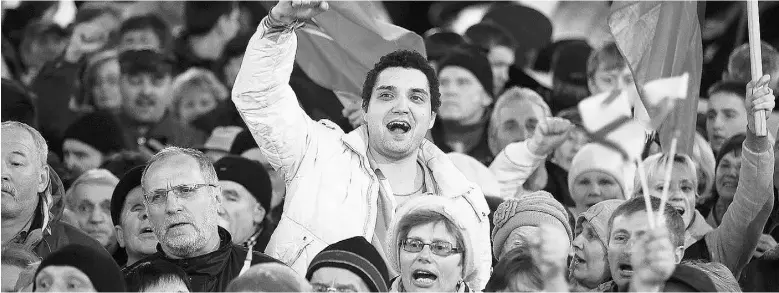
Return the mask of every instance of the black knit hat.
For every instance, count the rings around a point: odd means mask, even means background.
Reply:
[[[254,148],[258,148],[257,142],[254,139],[251,133],[248,129],[245,129],[237,135],[234,139],[229,152],[232,154],[240,156],[245,152],[249,150]]]
[[[272,195],[272,187],[269,175],[265,168],[260,164],[252,160],[237,156],[226,156],[214,163],[214,169],[215,169],[219,180],[233,181],[247,189],[255,198],[265,210],[266,212],[270,212],[270,208]]]
[[[77,140],[93,147],[105,155],[121,151],[126,149],[125,139],[122,128],[111,113],[99,111],[85,115],[77,120],[66,129],[64,136],[64,140],[71,139]]]
[[[439,73],[448,66],[459,66],[471,72],[478,80],[490,97],[494,97],[494,89],[492,69],[490,64],[486,56],[486,52],[474,46],[460,46],[460,47],[453,49],[441,62],[439,66]]]
[[[167,76],[172,74],[175,57],[167,53],[160,52],[152,49],[145,48],[141,49],[131,49],[121,52],[118,57],[121,75],[127,75],[150,74],[154,76]]]
[[[141,181],[142,175],[145,165],[141,165],[133,168],[125,174],[123,175],[112,193],[111,204],[111,215],[114,225],[120,225],[122,212],[127,196],[131,190],[141,185]]]
[[[310,281],[314,272],[323,267],[335,267],[348,270],[359,276],[369,287],[372,292],[389,292],[389,275],[386,263],[374,246],[363,237],[357,236],[337,242],[328,246],[322,251],[315,256],[310,264],[305,278]]]
[[[119,267],[105,250],[100,250],[78,244],[71,244],[49,255],[43,260],[37,269],[35,276],[37,277],[41,270],[49,266],[69,266],[77,269],[84,273],[90,280],[94,288],[99,292],[122,292],[126,291],[125,281]],[[35,282],[33,282],[33,291],[35,291]]]
[[[552,57],[551,70],[553,73],[554,78],[572,84],[582,86],[587,86],[587,63],[590,55],[593,49],[586,40],[569,40],[557,48]]]

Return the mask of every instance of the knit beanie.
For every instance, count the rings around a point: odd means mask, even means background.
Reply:
[[[586,40],[582,39],[580,40],[572,40],[562,45],[553,53],[552,58],[551,70],[555,79],[568,83],[581,86],[587,86],[587,63],[593,48],[588,44]]]
[[[111,113],[100,111],[88,114],[77,120],[66,129],[64,136],[64,140],[73,139],[91,146],[105,155],[126,149],[125,140],[122,127],[120,125]]]
[[[311,285],[291,268],[282,264],[273,262],[271,263],[263,263],[252,266],[244,273],[232,280],[226,288],[225,292],[312,292]]]
[[[230,146],[229,153],[235,155],[241,156],[245,152],[251,149],[259,147],[257,143],[251,133],[248,129],[244,129],[243,131],[237,134],[233,141],[232,145]]]
[[[481,188],[484,195],[489,196],[500,197],[500,187],[493,173],[484,165],[469,155],[453,152],[446,154],[459,171],[463,173],[468,180],[475,183]]]
[[[623,192],[623,198],[629,198],[633,188],[633,180],[635,169],[632,164],[626,164],[621,154],[616,151],[598,143],[589,143],[582,147],[574,157],[568,172],[568,182],[569,192],[573,195],[574,182],[578,177],[584,173],[591,171],[599,171],[611,175],[620,186]]]
[[[445,68],[449,66],[457,66],[466,69],[474,75],[490,97],[494,97],[494,89],[492,69],[485,53],[474,47],[466,46],[462,46],[451,50],[449,54],[442,60],[439,66],[439,73]]]
[[[49,255],[41,262],[36,272],[36,277],[45,268],[51,266],[69,266],[77,269],[84,273],[90,280],[94,288],[99,292],[122,292],[126,291],[125,281],[119,267],[105,250],[101,251],[90,247],[78,244],[71,244]],[[33,285],[33,291],[35,291],[35,285]]]
[[[368,285],[371,292],[388,292],[389,288],[389,276],[387,265],[376,248],[363,237],[357,236],[337,242],[328,246],[314,257],[310,264],[305,277],[310,281],[312,276],[319,268],[326,267],[335,267],[345,269],[350,271],[357,275]]]
[[[527,226],[537,227],[544,223],[555,225],[559,227],[567,233],[570,242],[573,240],[573,234],[569,222],[566,210],[564,206],[553,198],[552,195],[545,191],[537,191],[535,192],[526,194],[519,198],[514,198],[504,201],[498,208],[493,217],[494,227],[492,233],[493,245],[493,255],[497,257],[501,255],[504,244],[511,232],[520,227]]]
[[[598,237],[605,246],[608,247],[608,224],[610,218],[614,212],[625,200],[617,199],[611,199],[602,201],[592,206],[586,211],[579,215],[576,221],[576,231],[581,231],[584,220],[587,220],[594,229]]]
[[[261,164],[246,158],[235,156],[227,156],[214,163],[214,169],[215,169],[219,180],[232,181],[243,186],[258,202],[264,208],[266,212],[270,212],[270,207],[272,195],[272,187],[269,175],[267,171]]]

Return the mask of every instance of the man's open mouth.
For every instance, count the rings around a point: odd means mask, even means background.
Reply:
[[[386,126],[390,131],[391,132],[395,134],[402,134],[406,133],[411,130],[411,124],[405,121],[399,121],[398,120],[394,121],[388,122]]]

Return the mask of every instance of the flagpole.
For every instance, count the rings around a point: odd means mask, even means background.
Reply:
[[[750,51],[751,71],[752,80],[757,81],[763,76],[762,68],[761,45],[758,1],[753,1],[751,0],[746,2],[747,8],[748,26],[748,30]],[[763,137],[767,136],[766,119],[766,110],[756,111],[754,115],[756,136]]]

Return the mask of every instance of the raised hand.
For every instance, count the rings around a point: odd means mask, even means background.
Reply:
[[[273,18],[286,24],[290,24],[298,20],[307,20],[329,9],[329,4],[325,1],[301,0],[288,1],[279,1],[272,9],[270,13]]]
[[[560,146],[567,138],[569,133],[574,127],[572,123],[566,119],[554,117],[549,117],[538,122],[534,135],[528,140],[527,148],[534,154],[540,156],[547,156]]]
[[[565,275],[567,271],[567,259],[570,249],[570,243],[567,233],[554,225],[543,224],[539,226],[537,237],[529,241],[531,253],[535,264],[538,268],[544,281],[544,291],[553,292],[568,291],[568,286],[565,280]]]
[[[745,106],[747,110],[748,130],[751,134],[756,134],[755,125],[755,119],[754,114],[758,111],[764,110],[770,113],[775,106],[775,97],[772,90],[769,86],[770,79],[770,75],[765,75],[756,81],[752,81],[747,84],[746,92]],[[766,115],[766,120],[768,119],[768,115]]]
[[[779,247],[776,240],[772,236],[768,234],[762,234],[758,242],[756,249],[752,255],[756,258],[761,258],[766,252],[770,251]]]
[[[677,263],[676,258],[674,253],[675,249],[670,239],[667,229],[662,227],[649,231],[638,239],[632,248],[631,257],[631,262],[634,272],[631,281],[630,288],[632,292],[659,292],[674,271]]]
[[[84,56],[95,52],[103,48],[107,43],[109,39],[109,33],[107,29],[102,27],[96,23],[84,22],[75,26],[68,47],[67,46],[65,57],[68,62],[74,63],[80,60]]]

